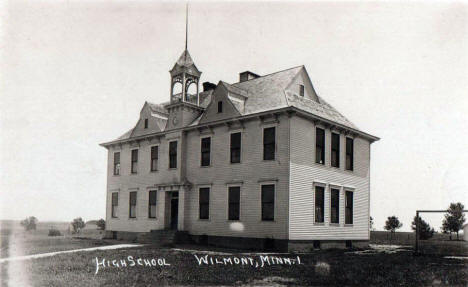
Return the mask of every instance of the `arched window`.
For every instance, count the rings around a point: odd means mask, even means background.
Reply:
[[[176,82],[173,84],[172,91],[172,101],[180,101],[182,99],[182,95],[183,87],[181,82]]]
[[[186,97],[186,101],[192,103],[196,104],[197,102],[197,83],[192,81],[193,82],[188,81],[187,83],[186,92],[187,90]]]

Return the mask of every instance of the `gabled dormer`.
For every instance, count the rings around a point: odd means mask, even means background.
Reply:
[[[131,137],[143,135],[157,132],[164,131],[168,118],[169,114],[162,105],[153,104],[146,101],[140,112],[140,117],[131,134]]]
[[[247,99],[247,92],[242,89],[234,87],[224,82],[220,81],[214,91],[211,101],[200,120],[200,124],[203,123],[230,118],[242,115],[244,108],[245,102]]]
[[[312,100],[316,102],[320,102],[309,76],[305,68],[303,66],[284,90],[291,95],[294,95],[306,99]]]

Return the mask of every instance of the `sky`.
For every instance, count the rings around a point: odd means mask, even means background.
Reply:
[[[365,2],[255,2],[190,2],[188,48],[198,68],[203,72],[201,81],[217,82],[221,80],[231,83],[238,81],[238,73],[247,70],[262,75],[300,65],[305,66],[318,94],[364,131],[380,137],[371,149],[371,212],[377,229],[382,229],[387,216],[397,215],[403,223],[403,230],[409,230],[416,209],[446,209],[451,202],[461,202],[468,206],[468,2]],[[10,1],[0,3],[0,215],[0,219],[21,219],[34,214],[40,221],[67,221],[79,216],[87,220],[105,217],[106,172],[107,150],[97,144],[116,138],[134,126],[145,101],[164,102],[169,99],[170,77],[168,72],[184,49],[185,33],[185,6],[184,2],[116,1]],[[441,226],[441,215],[425,216],[436,229]]]

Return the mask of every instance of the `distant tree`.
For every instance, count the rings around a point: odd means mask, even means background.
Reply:
[[[82,230],[85,226],[85,222],[83,221],[81,217],[77,218],[75,218],[71,224],[73,229],[73,232],[71,233],[77,233],[81,232],[81,228]]]
[[[397,229],[401,228],[403,225],[396,216],[391,216],[389,217],[388,217],[384,227],[384,229],[390,231],[393,237],[393,234],[396,230]]]
[[[418,218],[415,216],[411,225],[412,230],[416,231],[416,225],[417,219],[419,219],[419,223],[418,221],[419,227],[419,239],[424,240],[426,240],[432,237],[433,237],[434,232],[435,232],[433,228],[431,228],[429,224],[426,222],[420,217]]]
[[[105,230],[106,223],[104,219],[99,219],[96,223],[96,224],[98,228],[99,229],[101,230]]]
[[[369,221],[369,226],[371,230],[373,230],[374,220],[372,216],[370,216]]]
[[[459,238],[459,230],[462,229],[463,225],[465,221],[465,215],[462,211],[464,210],[464,206],[462,203],[458,202],[459,203],[451,203],[448,209],[446,215],[445,213],[444,218],[441,229],[445,233],[449,233],[450,235],[450,240],[452,232],[455,232],[457,235],[457,241]]]
[[[23,226],[27,231],[32,230],[36,230],[36,225],[38,221],[36,217],[32,216],[29,217],[25,219],[20,222],[21,226]]]
[[[48,236],[61,236],[61,232],[57,229],[55,227],[51,227],[49,230]]]

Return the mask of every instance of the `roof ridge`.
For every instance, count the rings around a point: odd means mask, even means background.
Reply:
[[[300,67],[304,67],[304,65],[298,65],[300,66],[296,66],[282,70],[274,72],[251,79],[240,82],[237,82],[229,85],[233,85],[246,82],[255,80],[263,78],[269,76],[279,73],[285,72],[289,70],[295,69]]]

